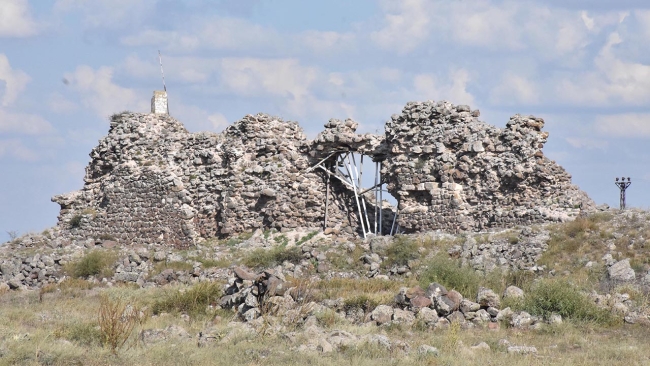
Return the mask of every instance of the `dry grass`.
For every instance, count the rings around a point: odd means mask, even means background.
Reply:
[[[224,337],[220,342],[203,347],[197,347],[196,334],[210,327],[220,334],[227,335],[234,331],[228,324],[229,318],[217,324],[209,318],[188,323],[177,315],[157,316],[135,325],[134,334],[142,329],[163,328],[173,324],[185,328],[193,338],[174,340],[148,345],[141,344],[122,348],[116,356],[109,347],[102,344],[97,315],[103,294],[122,299],[124,303],[140,306],[161,297],[165,289],[137,289],[130,287],[85,289],[86,297],[68,297],[57,291],[48,294],[47,301],[40,303],[36,292],[12,292],[0,298],[0,316],[4,320],[0,326],[0,365],[114,365],[118,364],[141,365],[280,365],[339,365],[343,364],[364,365],[410,365],[414,364],[449,365],[488,364],[497,365],[587,365],[591,366],[624,364],[641,365],[650,363],[650,350],[645,342],[650,336],[650,329],[636,326],[599,327],[594,325],[566,323],[559,326],[549,326],[539,330],[523,331],[504,328],[494,331],[479,329],[465,330],[452,327],[448,329],[422,330],[405,326],[388,328],[358,327],[339,321],[335,313],[321,314],[318,319],[358,336],[376,333],[387,335],[390,339],[407,342],[412,350],[408,354],[396,349],[390,350],[366,344],[343,348],[330,354],[314,352],[301,353],[294,350],[306,340],[297,328],[298,337],[293,341],[279,334],[244,333]],[[359,285],[343,280],[329,286],[317,286],[326,288],[343,287],[339,293],[347,296],[364,291],[384,291],[392,293],[396,285],[379,281],[368,280]],[[506,339],[515,345],[536,346],[538,355],[524,356],[507,354],[505,347],[499,345],[499,339]],[[438,357],[417,355],[417,347],[423,343],[441,349]],[[492,349],[487,351],[472,350],[470,346],[485,341]]]

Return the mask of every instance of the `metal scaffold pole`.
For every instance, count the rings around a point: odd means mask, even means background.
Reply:
[[[379,196],[380,208],[381,206],[379,213],[379,229],[380,235],[383,235],[383,185],[381,173],[382,164],[380,161],[379,163],[378,173],[379,177]]]
[[[327,229],[328,219],[329,197],[330,195],[330,178],[331,178],[330,174],[327,174],[326,187],[326,201],[325,206],[324,225],[323,230]],[[325,164],[328,168],[328,170],[331,170],[331,164],[329,165]]]

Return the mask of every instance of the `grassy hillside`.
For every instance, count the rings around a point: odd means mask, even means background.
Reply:
[[[146,268],[148,278],[173,273],[175,278],[162,285],[115,280],[115,271],[134,258],[130,250],[83,249],[61,265],[62,281],[32,289],[10,290],[5,286],[0,298],[0,365],[233,365],[291,364],[338,365],[414,364],[447,365],[489,364],[498,365],[577,365],[650,364],[649,292],[646,277],[650,266],[645,242],[650,235],[647,211],[602,212],[568,223],[467,236],[454,236],[431,234],[362,241],[328,237],[321,234],[259,233],[221,242],[202,243],[193,251],[175,252]],[[433,281],[459,293],[463,298],[475,301],[482,286],[500,295],[513,285],[523,290],[523,297],[501,297],[500,312],[509,307],[516,315],[525,312],[537,320],[530,326],[520,326],[516,321],[503,318],[497,321],[439,321],[432,325],[414,311],[414,319],[399,307],[398,295],[407,289],[425,289]],[[237,309],[223,309],[219,301],[232,283],[231,270],[236,266],[248,267],[252,273],[273,267],[285,273],[285,297],[260,298],[261,317],[245,322],[237,314]],[[504,251],[505,242],[510,247],[521,245],[522,259],[531,248],[537,264],[524,270],[497,266],[490,271],[473,269],[491,261],[488,252]],[[627,259],[636,277],[624,282],[611,279],[612,263]],[[379,325],[370,320],[380,304],[395,308],[392,320]],[[12,252],[10,256],[27,256],[46,248],[29,248]],[[537,253],[536,238],[544,238],[543,251]],[[484,256],[470,254],[483,250]],[[290,300],[291,306],[277,302]]]

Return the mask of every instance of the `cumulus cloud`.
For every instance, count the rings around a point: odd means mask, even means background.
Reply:
[[[579,149],[591,149],[602,150],[608,147],[609,145],[608,141],[603,140],[599,139],[578,137],[564,138],[572,147]]]
[[[13,70],[5,54],[0,54],[0,81],[4,83],[4,92],[0,101],[0,106],[7,107],[13,103],[21,92],[23,92],[27,84],[30,80],[30,77],[25,73],[19,70]],[[3,90],[0,88],[0,92]],[[1,88],[2,83],[0,83]]]
[[[60,14],[64,14],[69,12],[78,11],[82,13],[84,23],[87,27],[94,28],[115,28],[137,24],[142,24],[142,20],[154,14],[155,7],[158,0],[95,0],[91,1],[83,0],[56,0],[53,8],[55,13]]]
[[[506,72],[496,87],[491,91],[490,98],[491,102],[498,104],[509,105],[522,104],[534,104],[538,103],[540,99],[537,84],[529,78],[525,76],[512,73]]]
[[[4,0],[0,2],[0,37],[28,37],[36,34],[38,30],[38,26],[31,16],[29,5],[27,0]]]
[[[394,49],[401,53],[406,53],[415,49],[430,36],[430,23],[431,1],[425,0],[406,0],[395,2],[396,1],[383,0],[381,3],[385,13],[384,18],[384,26],[379,30],[371,33],[370,38],[380,47],[386,49]]]
[[[614,31],[609,37],[594,61],[594,68],[589,71],[577,74],[576,77],[559,80],[556,89],[556,93],[563,101],[583,105],[611,105],[615,104],[636,105],[646,105],[650,100],[650,65],[621,59],[616,55],[616,46],[624,42],[619,33]]]
[[[149,108],[149,102],[147,97],[138,93],[132,89],[123,87],[118,85],[113,82],[113,68],[104,66],[95,70],[91,67],[86,65],[80,65],[74,72],[65,74],[65,78],[69,81],[71,86],[81,94],[81,98],[84,105],[92,109],[101,117],[107,117],[114,113],[124,110],[132,110],[142,112],[147,112]]]
[[[41,117],[33,114],[15,113],[11,113],[0,109],[0,133],[6,134],[13,133],[35,135],[48,133],[53,131],[52,125],[47,121]]]
[[[7,139],[3,140],[0,140],[0,159],[7,157],[12,158],[23,161],[33,161],[38,160],[39,156],[37,152],[25,146],[20,139]]]
[[[463,104],[474,105],[474,96],[467,91],[467,85],[470,80],[470,76],[468,71],[463,69],[459,69],[451,72],[447,82],[442,82],[435,75],[429,74],[419,74],[414,76],[413,82],[415,98],[419,100],[448,100],[455,104]]]
[[[221,17],[217,18],[196,20],[195,24],[172,30],[161,31],[153,29],[148,29],[122,38],[121,43],[128,46],[159,45],[164,45],[165,48],[186,51],[192,51],[200,48],[223,49],[235,50],[239,49],[270,48],[285,44],[285,42],[280,34],[272,28],[261,26],[244,19]]]
[[[247,19],[221,16],[217,17],[201,17],[193,20],[189,25],[185,23],[170,29],[162,30],[151,28],[121,37],[120,43],[129,47],[155,46],[179,52],[189,53],[201,50],[221,50],[236,51],[245,50],[250,54],[281,55],[313,53],[326,54],[354,49],[356,38],[354,33],[348,32],[308,30],[292,33],[280,32],[274,28],[254,23]]]
[[[70,113],[78,108],[77,104],[67,98],[61,94],[55,92],[48,97],[47,104],[50,110],[55,113]]]
[[[246,58],[224,58],[221,63],[221,80],[224,86],[235,94],[246,96],[263,95],[281,96],[296,99],[300,99],[308,95],[310,86],[316,81],[319,72],[317,68],[301,65],[298,59],[268,59]]]
[[[595,122],[596,130],[602,135],[611,137],[632,138],[646,138],[650,137],[650,113],[624,113],[626,114],[603,115],[597,116]]]

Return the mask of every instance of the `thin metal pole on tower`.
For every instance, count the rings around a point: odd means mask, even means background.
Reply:
[[[165,79],[164,74],[163,66],[162,62],[162,58],[160,50],[158,50],[159,58],[159,60],[161,71],[163,86],[165,93],[167,92],[166,87]],[[169,116],[169,99],[167,96],[167,113]]]
[[[164,73],[163,67],[161,53],[159,49],[158,51],[159,57],[159,61],[161,70],[162,80],[165,93],[167,91],[166,88]]]

